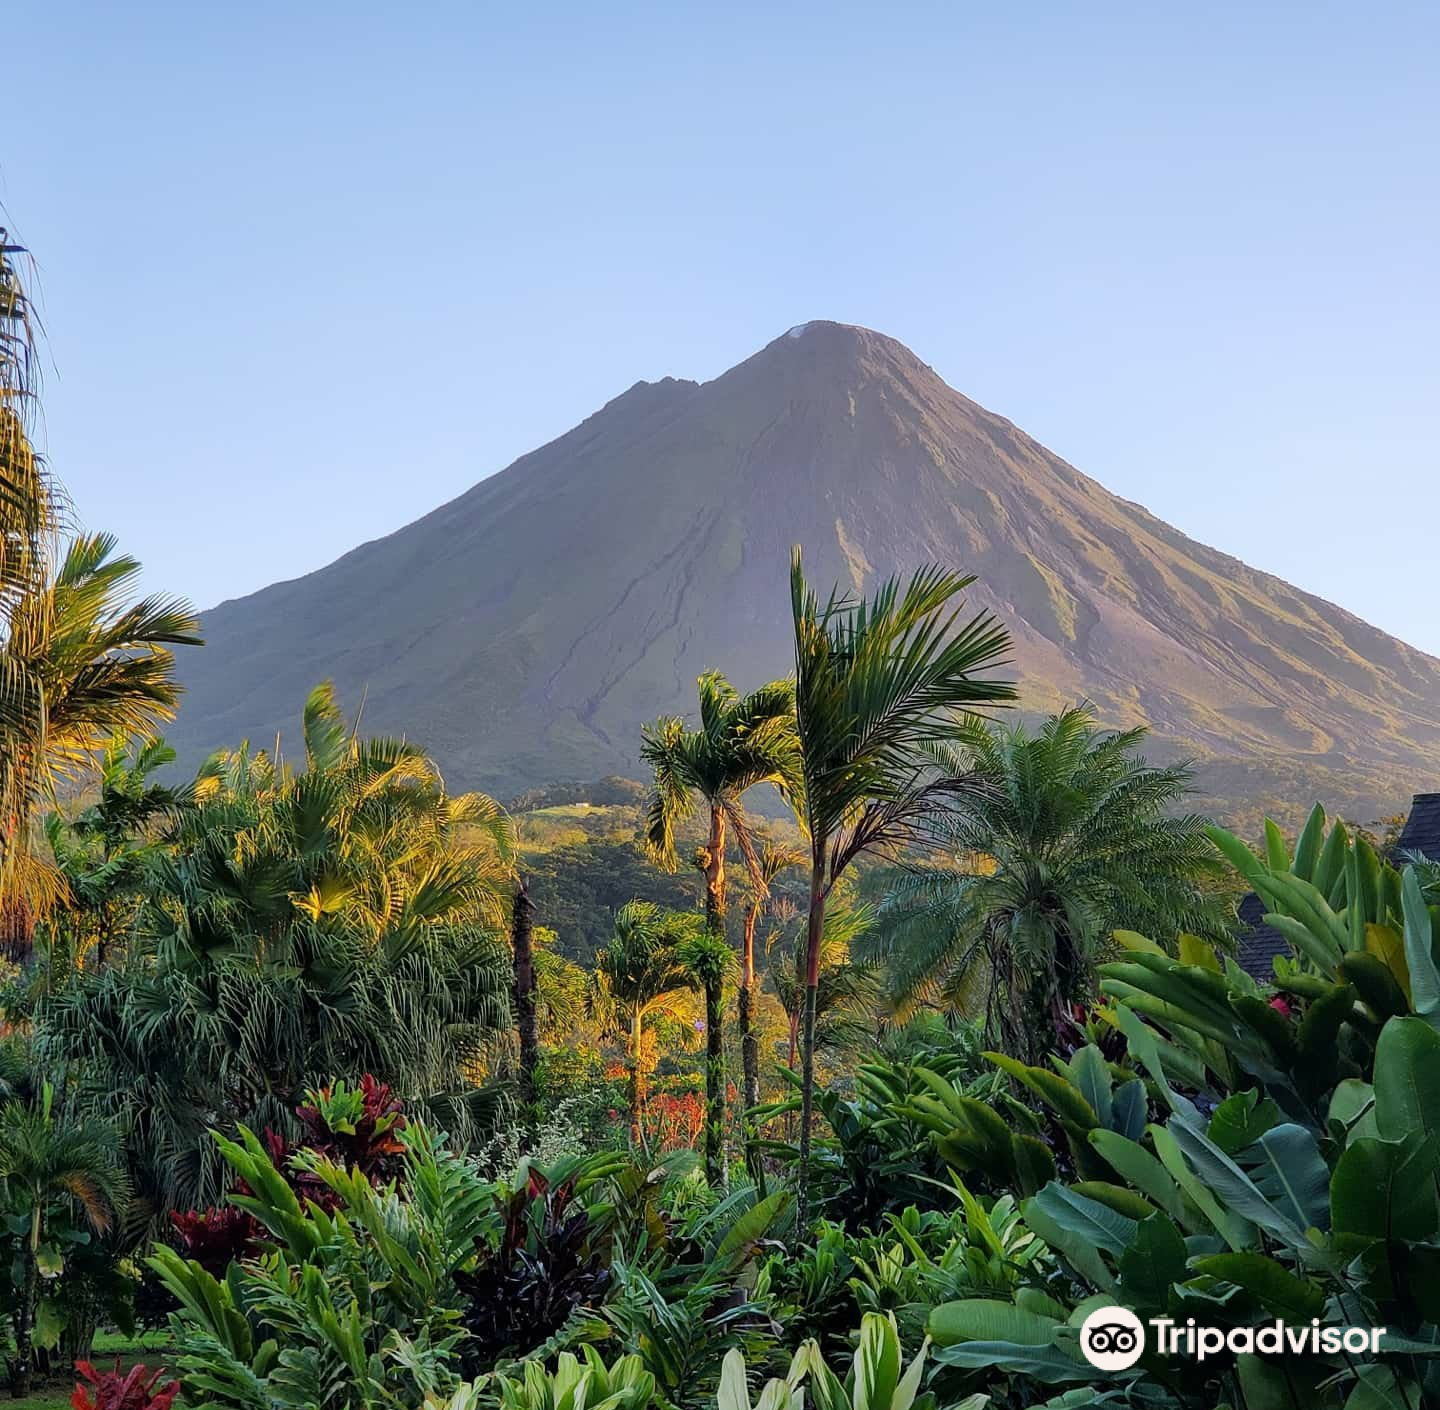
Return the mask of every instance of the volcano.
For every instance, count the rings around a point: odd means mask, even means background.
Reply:
[[[979,575],[969,602],[996,611],[1012,632],[1021,710],[1030,715],[1088,699],[1108,726],[1150,725],[1155,758],[1194,756],[1204,802],[1234,821],[1277,801],[1299,807],[1318,797],[1362,820],[1379,816],[1440,779],[1440,664],[1343,610],[1193,540],[1091,480],[1013,425],[954,390],[900,342],[864,328],[820,321],[794,328],[715,380],[639,382],[575,428],[390,536],[362,545],[321,570],[204,612],[206,649],[184,654],[185,702],[170,737],[188,761],[215,747],[294,736],[307,690],[330,677],[351,709],[363,699],[366,731],[404,733],[436,754],[452,787],[483,787],[504,796],[546,782],[641,774],[637,749],[642,721],[693,709],[696,675],[717,667],[746,689],[791,667],[787,565],[792,544],[802,544],[811,580],[860,592],[885,576],[934,560]]]

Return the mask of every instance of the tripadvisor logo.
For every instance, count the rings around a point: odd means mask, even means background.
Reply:
[[[1182,1324],[1170,1318],[1151,1318],[1149,1324],[1153,1348],[1159,1354],[1188,1356],[1200,1361],[1226,1351],[1237,1354],[1323,1354],[1377,1352],[1386,1328],[1322,1327],[1317,1318],[1308,1325],[1292,1327],[1279,1320],[1269,1324],[1225,1329],[1197,1325],[1192,1317]],[[1096,1309],[1085,1319],[1080,1331],[1080,1347],[1088,1363],[1102,1371],[1119,1371],[1135,1365],[1146,1351],[1146,1325],[1128,1308],[1109,1306]]]
[[[1120,1371],[1133,1366],[1145,1352],[1145,1327],[1137,1315],[1122,1306],[1100,1307],[1090,1313],[1081,1326],[1080,1344],[1086,1359],[1099,1370]]]

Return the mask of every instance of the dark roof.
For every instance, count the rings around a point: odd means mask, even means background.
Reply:
[[[1236,958],[1242,969],[1258,981],[1265,982],[1274,978],[1273,959],[1278,955],[1287,955],[1291,952],[1289,943],[1279,932],[1264,922],[1263,917],[1269,908],[1256,893],[1252,892],[1243,897],[1238,909],[1240,927],[1238,933]]]
[[[1394,850],[1394,861],[1401,866],[1410,856],[1419,855],[1434,861],[1440,861],[1440,793],[1427,793],[1414,795],[1411,811]]]
[[[1268,908],[1258,895],[1252,892],[1244,897],[1238,909],[1239,925],[1236,957],[1242,969],[1261,982],[1273,979],[1273,958],[1291,953],[1289,943],[1262,919]],[[1392,860],[1401,867],[1411,857],[1418,855],[1433,861],[1440,861],[1440,793],[1415,794],[1405,826],[1393,849]]]

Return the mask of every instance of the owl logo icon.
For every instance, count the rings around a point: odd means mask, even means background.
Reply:
[[[1143,1323],[1134,1313],[1123,1307],[1112,1306],[1095,1309],[1085,1320],[1081,1327],[1080,1342],[1082,1352],[1090,1364],[1100,1370],[1119,1371],[1133,1366],[1145,1352],[1145,1336]]]

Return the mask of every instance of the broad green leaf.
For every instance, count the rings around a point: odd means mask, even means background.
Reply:
[[[1384,965],[1399,985],[1406,998],[1407,1009],[1411,1003],[1411,988],[1403,935],[1388,924],[1372,924],[1366,926],[1366,952],[1372,955]]]
[[[1126,1037],[1130,1054],[1160,1088],[1172,1111],[1199,1120],[1198,1113],[1190,1100],[1172,1089],[1164,1069],[1155,1035],[1138,1015],[1121,1004],[1114,1009],[1115,1021]]]
[[[1191,1264],[1195,1272],[1233,1283],[1249,1292],[1270,1312],[1294,1325],[1301,1325],[1322,1314],[1325,1303],[1325,1291],[1311,1280],[1298,1277],[1277,1261],[1257,1252],[1247,1251],[1206,1256],[1197,1259]]]
[[[1317,803],[1312,809],[1297,842],[1292,871],[1303,880],[1314,882],[1314,869],[1318,863],[1326,828],[1326,816],[1323,807]]]
[[[47,1279],[57,1277],[64,1271],[65,1260],[60,1251],[50,1244],[42,1244],[35,1252],[35,1264],[41,1276]]]
[[[34,1344],[42,1349],[51,1350],[57,1346],[68,1322],[68,1314],[58,1301],[43,1297],[37,1304],[33,1333]]]
[[[854,1357],[855,1379],[854,1410],[888,1410],[901,1374],[901,1359],[898,1335],[893,1317],[867,1311],[862,1318],[858,1348]]]
[[[1400,1382],[1391,1366],[1373,1363],[1356,1367],[1356,1383],[1345,1401],[1344,1410],[1411,1410],[1425,1403],[1421,1395],[1419,1386],[1412,1382]]]
[[[1338,821],[1331,830],[1325,841],[1313,871],[1307,879],[1323,894],[1328,895],[1342,875],[1349,846],[1348,830]]]
[[[1214,824],[1209,824],[1204,827],[1205,835],[1236,871],[1253,887],[1265,873],[1266,868],[1247,844],[1234,834]]]
[[[938,1347],[946,1347],[966,1341],[1010,1342],[1028,1346],[1050,1345],[1055,1331],[1062,1324],[1060,1320],[1024,1310],[1008,1302],[985,1298],[969,1298],[939,1305],[932,1309],[927,1324],[927,1332]]]
[[[1382,959],[1368,951],[1351,951],[1345,956],[1337,970],[1339,976],[1353,986],[1361,1001],[1367,1005],[1380,1022],[1409,1012],[1410,1006],[1408,997],[1392,971]]]
[[[1118,929],[1112,932],[1114,940],[1124,949],[1133,952],[1141,952],[1164,956],[1167,952],[1157,943],[1140,933],[1123,929]]]
[[[1138,1140],[1143,1131],[1148,1107],[1148,1098],[1143,1080],[1137,1077],[1122,1083],[1116,1089],[1112,1098],[1110,1126],[1116,1132],[1133,1140]]]
[[[1111,1124],[1112,1082],[1108,1067],[1099,1049],[1092,1044],[1087,1044],[1078,1050],[1067,1065],[1068,1077],[1091,1108],[1100,1126],[1107,1127]]]
[[[1247,1220],[1221,1207],[1215,1196],[1190,1167],[1174,1137],[1167,1128],[1153,1125],[1146,1128],[1157,1154],[1171,1176],[1233,1251],[1243,1249],[1253,1239],[1253,1228]]]
[[[1090,1382],[1101,1380],[1104,1375],[1082,1359],[1078,1351],[1073,1355],[1058,1347],[1041,1345],[1027,1346],[1007,1341],[976,1341],[960,1343],[938,1350],[933,1359],[939,1363],[991,1372],[999,1370],[1032,1378],[1043,1383]]]
[[[982,1056],[1034,1092],[1063,1119],[1084,1132],[1097,1126],[1096,1112],[1069,1080],[1050,1070],[1025,1064],[1006,1054],[986,1051]]]
[[[1099,1203],[1127,1218],[1138,1222],[1143,1221],[1157,1212],[1156,1207],[1148,1200],[1128,1187],[1101,1180],[1087,1180],[1072,1183],[1069,1188],[1074,1194]]]
[[[1207,1132],[1211,1140],[1227,1154],[1234,1155],[1256,1141],[1280,1121],[1279,1108],[1267,1097],[1263,1098],[1253,1089],[1228,1096],[1216,1109],[1211,1118]]]
[[[1280,1209],[1269,1199],[1252,1178],[1201,1131],[1181,1117],[1175,1116],[1166,1128],[1200,1179],[1228,1209],[1244,1217],[1297,1251],[1313,1252],[1305,1234],[1311,1223],[1297,1219],[1291,1208]]]
[[[1183,1218],[1184,1205],[1179,1187],[1159,1159],[1134,1141],[1109,1130],[1095,1130],[1088,1134],[1089,1143],[1121,1176],[1174,1218]]]
[[[1168,1308],[1171,1287],[1186,1278],[1187,1251],[1183,1237],[1172,1221],[1164,1213],[1155,1213],[1138,1223],[1135,1238],[1120,1256],[1118,1267],[1118,1288],[1124,1301],[1134,1309],[1153,1308],[1163,1311]]]
[[[1023,1212],[1026,1225],[1048,1246],[1067,1261],[1080,1277],[1094,1286],[1108,1291],[1113,1287],[1114,1279],[1097,1246],[1082,1235],[1058,1223],[1037,1200],[1037,1196],[1024,1202]]]
[[[1433,1237],[1440,1228],[1440,1211],[1436,1197],[1437,1152],[1440,1142],[1417,1131],[1401,1142],[1362,1137],[1351,1141],[1336,1164],[1330,1191],[1333,1227],[1336,1235],[1352,1235],[1396,1241],[1423,1242]]]
[[[1026,1203],[1027,1210],[1032,1207],[1042,1210],[1055,1224],[1086,1241],[1092,1246],[1106,1250],[1117,1257],[1133,1239],[1137,1221],[1122,1214],[1100,1202],[1076,1193],[1053,1181]]]
[[[1182,964],[1207,969],[1219,975],[1223,972],[1219,959],[1213,946],[1199,937],[1188,933],[1183,933],[1179,936],[1178,947],[1179,958]]]
[[[1322,1404],[1320,1382],[1331,1374],[1329,1368],[1315,1358],[1304,1360],[1290,1357],[1281,1362],[1246,1353],[1236,1357],[1238,1374],[1246,1410],[1295,1410]]]
[[[1377,1045],[1374,1066],[1375,1117],[1380,1135],[1386,1139],[1399,1140],[1418,1130],[1430,1135],[1440,1131],[1440,1034],[1421,1018],[1407,1017],[1390,1020],[1382,1029]]]
[[[1291,866],[1291,859],[1286,841],[1280,827],[1271,819],[1266,817],[1264,826],[1268,866],[1274,871],[1288,871]]]
[[[1252,1178],[1268,1199],[1301,1229],[1328,1229],[1330,1220],[1329,1190],[1331,1173],[1320,1152],[1314,1135],[1308,1128],[1286,1122],[1267,1131],[1242,1157]]]
[[[779,1216],[790,1203],[791,1196],[788,1190],[775,1190],[760,1200],[738,1217],[718,1246],[712,1264],[715,1268],[728,1266],[745,1256],[753,1245],[768,1234]]]
[[[1373,1085],[1348,1077],[1337,1084],[1332,1095],[1327,1115],[1327,1123],[1332,1129],[1338,1126],[1345,1134],[1339,1139],[1342,1145],[1348,1140],[1378,1135],[1378,1126],[1375,1116],[1375,1099]]]
[[[719,1386],[717,1392],[717,1410],[751,1410],[747,1381],[745,1355],[738,1349],[731,1348],[723,1359]]]
[[[1433,1024],[1440,1024],[1440,972],[1434,957],[1433,923],[1414,866],[1406,866],[1402,880],[1402,903],[1404,919],[1404,946],[1413,1007],[1416,1013]]]

